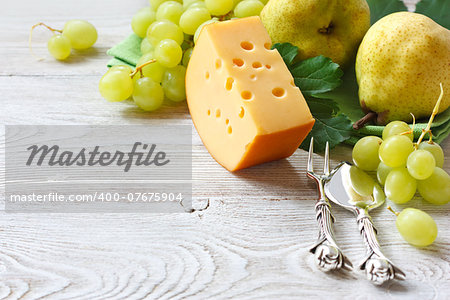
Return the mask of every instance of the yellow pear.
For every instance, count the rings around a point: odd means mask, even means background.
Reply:
[[[321,55],[331,58],[335,62],[342,66],[348,65],[354,58],[359,44],[370,26],[370,11],[366,0],[270,0],[260,14],[261,19],[274,43],[281,43],[288,42],[300,48],[298,59],[304,59]]]
[[[362,108],[367,112],[371,111],[377,113],[377,124],[385,124],[393,120],[411,121],[411,112],[416,118],[429,117],[440,94],[440,83],[443,83],[444,95],[438,112],[442,112],[450,106],[450,31],[436,23],[431,19],[421,14],[409,12],[397,12],[384,17],[374,24],[366,34],[358,50],[355,67],[357,80],[359,87],[359,97]]]

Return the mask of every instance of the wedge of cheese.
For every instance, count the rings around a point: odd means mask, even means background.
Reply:
[[[203,28],[193,52],[187,69],[186,80],[186,90],[188,106],[195,126],[205,146],[216,161],[229,170],[233,171],[270,161],[287,157],[293,154],[312,128],[314,120],[300,91],[294,84],[294,80],[277,50],[272,50],[270,37],[258,17],[250,17],[207,25]]]

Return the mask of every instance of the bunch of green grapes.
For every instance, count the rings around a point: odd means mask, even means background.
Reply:
[[[206,25],[213,23],[232,19],[236,17],[241,18],[250,16],[259,15],[267,0],[263,1],[259,0],[179,0],[175,1],[155,0],[150,0],[150,6],[141,9],[132,18],[131,25],[133,32],[142,39],[140,48],[142,55],[137,64],[139,71],[138,74],[124,67],[119,69],[113,68],[106,73],[101,80],[99,88],[103,97],[110,101],[121,101],[132,97],[137,106],[147,111],[157,110],[162,104],[165,98],[175,102],[181,102],[186,99],[185,90],[185,80],[186,68],[201,30]],[[142,68],[138,67],[146,64]]]
[[[444,161],[444,153],[439,144],[433,142],[430,129],[433,119],[437,112],[443,93],[441,85],[441,95],[425,130],[414,144],[413,139],[413,132],[409,125],[401,121],[394,121],[388,124],[383,131],[382,138],[375,136],[368,136],[361,139],[355,144],[352,153],[353,162],[361,169],[376,172],[379,183],[384,186],[384,191],[388,199],[397,204],[404,204],[411,200],[418,190],[423,199],[433,204],[442,205],[450,202],[450,175],[443,169]],[[432,243],[437,235],[437,227],[432,217],[420,210],[413,208],[407,208],[399,214],[396,222],[398,230],[406,241],[416,246],[426,246]],[[430,141],[422,141],[427,131],[430,135]]]
[[[396,204],[404,204],[411,200],[417,190],[422,197],[427,201],[434,204],[441,205],[450,202],[450,176],[446,171],[442,169],[444,162],[444,153],[441,147],[436,143],[431,140],[418,143],[413,143],[413,137],[411,129],[405,122],[399,121],[395,121],[388,124],[383,131],[383,139],[375,136],[367,136],[358,141],[353,149],[352,154],[354,163],[361,169],[369,171],[377,171],[377,177],[380,184],[384,185],[384,190],[387,197]]]
[[[67,22],[62,30],[55,29],[41,22],[32,26],[29,41],[31,50],[32,31],[39,26],[43,26],[50,30],[54,35],[48,40],[47,47],[49,52],[55,59],[64,60],[70,56],[72,49],[79,50],[84,50],[93,46],[97,40],[98,35],[95,27],[89,22],[82,20],[71,20]]]

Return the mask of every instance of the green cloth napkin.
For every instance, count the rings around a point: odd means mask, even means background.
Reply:
[[[132,34],[115,46],[107,51],[107,54],[113,57],[108,63],[108,67],[116,65],[127,65],[135,67],[141,55],[140,46],[142,40],[139,36]],[[358,115],[362,113],[359,106],[359,102],[357,99],[357,89],[356,82],[355,82],[349,78],[355,74],[348,74],[344,80],[344,85],[347,81],[349,88],[355,90],[350,93],[354,95],[349,102],[348,93],[341,96],[342,101],[337,97],[332,97],[332,99],[336,101],[345,114],[349,116],[352,121],[359,119]],[[441,143],[450,133],[450,108],[444,112],[436,116],[431,128],[433,135],[433,140],[438,143]],[[353,145],[361,138],[368,135],[382,136],[383,126],[366,125],[364,128],[354,132],[350,139],[346,140],[346,143]],[[414,134],[416,140],[426,127],[427,123],[417,123],[414,128]],[[339,89],[333,94],[341,93],[342,88]],[[345,86],[343,89],[348,89]]]
[[[135,67],[138,61],[142,54],[140,50],[140,46],[142,39],[135,34],[131,34],[131,35],[121,42],[107,51],[107,54],[113,57],[108,63],[108,67],[116,65],[127,65]]]

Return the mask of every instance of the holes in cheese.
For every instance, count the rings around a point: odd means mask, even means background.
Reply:
[[[234,79],[230,77],[228,77],[226,81],[225,87],[229,92],[233,87]]]
[[[197,130],[205,146],[216,161],[229,170],[233,171],[269,161],[284,158],[292,155],[312,128],[314,121],[307,105],[299,89],[293,85],[293,78],[278,51],[271,49],[270,37],[258,17],[250,17],[211,24],[203,28],[193,51],[186,73],[186,93],[190,114]],[[220,66],[216,67],[219,60]]]
[[[277,87],[272,90],[272,94],[276,97],[280,98],[284,96],[286,93],[285,89],[278,87]]]
[[[263,65],[259,62],[254,62],[252,65],[253,68],[258,69],[256,68],[261,68],[262,66]]]
[[[245,100],[251,100],[253,96],[253,94],[249,91],[244,91],[241,93],[241,97]]]
[[[234,58],[233,60],[233,64],[236,66],[241,67],[244,65],[244,61],[242,59],[238,58]]]
[[[242,41],[244,42],[240,42],[242,43],[240,44],[243,49],[249,51],[253,50],[254,46],[253,43],[246,41]]]
[[[215,63],[215,65],[216,69],[220,69],[222,65],[222,60],[221,59],[217,59]]]
[[[245,111],[243,107],[241,106],[240,108],[239,117],[242,118],[244,117]]]
[[[205,73],[205,78],[208,79],[210,78],[210,73],[208,72]]]

